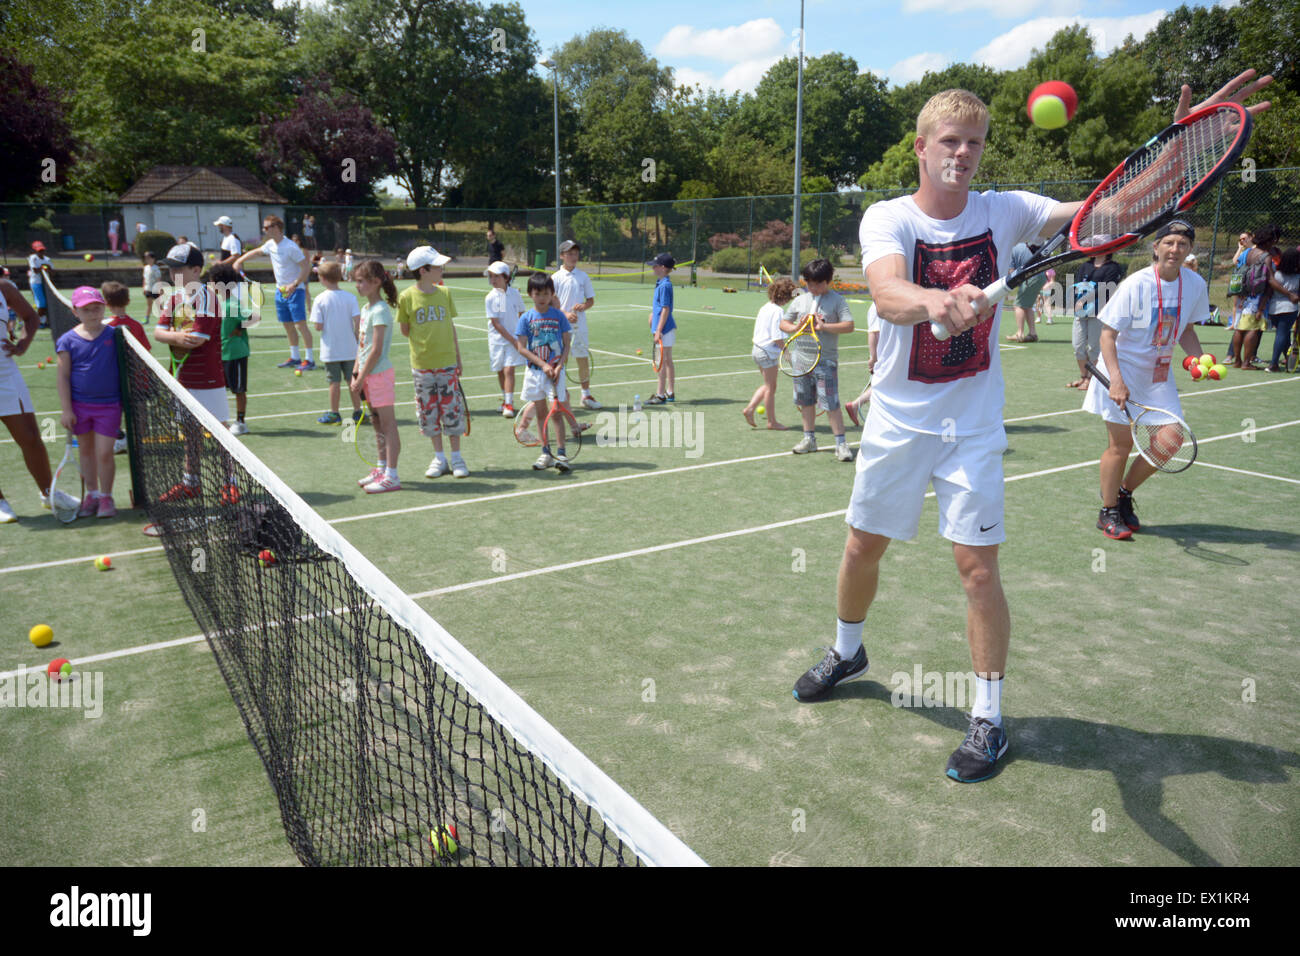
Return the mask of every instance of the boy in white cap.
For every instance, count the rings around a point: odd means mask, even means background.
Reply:
[[[510,285],[511,268],[505,261],[495,261],[484,271],[493,288],[485,297],[485,311],[488,319],[489,355],[492,370],[496,372],[502,392],[501,415],[511,419],[516,414],[512,403],[515,384],[515,369],[526,363],[516,349],[513,331],[525,309],[520,293]]]
[[[430,478],[437,478],[451,471],[456,478],[469,477],[469,470],[460,453],[461,436],[466,432],[466,411],[457,385],[463,366],[453,320],[457,314],[450,292],[441,284],[443,266],[451,259],[429,246],[419,246],[407,256],[406,265],[416,279],[416,285],[407,288],[399,295],[397,317],[402,333],[410,339],[410,357],[420,429],[433,443],[435,456],[425,474]],[[443,448],[443,435],[451,441],[450,465]]]
[[[589,275],[577,267],[581,254],[581,245],[573,240],[566,240],[558,247],[562,265],[551,277],[555,287],[555,299],[558,306],[565,314],[573,330],[571,358],[576,360],[581,384],[583,408],[598,410],[603,406],[591,395],[590,384],[589,345],[586,313],[594,304],[594,288]]]
[[[233,230],[233,221],[230,217],[222,215],[212,224],[217,227],[222,236],[220,246],[223,256],[216,262],[223,265],[233,265],[243,252],[242,240]]]
[[[312,359],[312,337],[307,325],[306,296],[306,285],[311,273],[312,262],[297,244],[285,236],[283,220],[274,215],[265,217],[262,227],[268,239],[263,245],[249,250],[236,258],[232,265],[238,270],[252,257],[265,254],[271,258],[277,289],[275,302],[277,317],[284,327],[290,347],[290,358],[276,367],[295,368],[306,372],[316,367]],[[305,354],[300,358],[298,338],[300,334],[305,342]]]

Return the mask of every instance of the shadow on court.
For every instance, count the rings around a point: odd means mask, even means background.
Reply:
[[[1248,566],[1250,561],[1209,548],[1204,544],[1263,545],[1269,549],[1293,552],[1300,552],[1300,535],[1272,529],[1243,527],[1226,524],[1173,524],[1169,525],[1145,525],[1135,537],[1146,535],[1171,539],[1189,555],[1214,563],[1240,567]]]
[[[1002,773],[1016,761],[1028,761],[1075,770],[1109,772],[1114,776],[1126,814],[1152,838],[1192,866],[1223,866],[1202,848],[1179,825],[1163,813],[1164,779],[1175,776],[1213,772],[1231,780],[1255,784],[1290,784],[1291,777],[1286,768],[1300,768],[1300,754],[1226,738],[1182,733],[1151,733],[1110,724],[1067,717],[1033,716],[1006,718],[1011,743]],[[912,713],[952,731],[958,740],[967,730],[967,720],[963,712],[953,707],[907,708]],[[836,691],[837,699],[875,700],[892,707],[890,687],[867,679],[845,685]]]

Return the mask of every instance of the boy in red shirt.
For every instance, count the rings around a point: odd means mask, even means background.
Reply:
[[[104,324],[111,326],[122,326],[132,334],[147,350],[151,350],[151,345],[141,324],[126,313],[129,302],[129,290],[124,284],[114,281],[102,283],[100,291],[106,301],[108,314]],[[126,453],[127,448],[125,432],[120,430],[114,445],[114,454]]]

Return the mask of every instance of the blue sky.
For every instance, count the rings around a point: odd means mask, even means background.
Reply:
[[[1035,46],[1041,48],[1056,31],[1075,22],[1088,24],[1100,49],[1111,50],[1130,32],[1140,37],[1180,3],[1133,0],[898,0],[887,2],[838,0],[805,0],[805,28],[809,55],[838,51],[852,56],[858,65],[901,85],[954,62],[979,62],[1001,70],[1023,66]],[[771,64],[795,49],[799,12],[799,0],[530,0],[521,0],[527,19],[546,53],[593,27],[623,29],[663,64],[674,68],[678,80],[731,91],[751,91]],[[1205,0],[1193,0],[1192,5],[1206,5]]]

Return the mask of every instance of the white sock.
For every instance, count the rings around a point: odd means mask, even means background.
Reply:
[[[295,361],[300,361],[300,354],[298,346],[295,345],[290,347],[290,358]]]
[[[1003,682],[1002,678],[995,680],[988,680],[977,675],[976,682],[976,697],[971,713],[973,717],[983,717],[1001,728],[1002,724],[1000,704]]]
[[[502,394],[503,399],[503,403],[508,405],[512,403],[512,396],[511,392],[503,391]]]
[[[862,637],[865,621],[849,622],[837,618],[837,635],[834,650],[844,660],[851,659],[862,646]]]
[[[463,463],[463,459],[460,451],[458,450],[452,452],[450,457],[452,462]]]
[[[435,451],[435,459],[445,464],[446,464],[447,460],[445,453],[442,451]]]
[[[385,468],[385,475],[390,478],[394,480],[398,480],[398,475],[396,467]]]
[[[377,463],[376,468],[381,471],[386,471],[386,460],[380,459]]]
[[[839,445],[846,444],[846,434],[835,435],[836,444]]]
[[[305,359],[308,363],[312,361],[312,349],[309,347],[305,349]]]
[[[583,387],[581,390],[583,399],[591,397],[591,392],[589,387]]]

